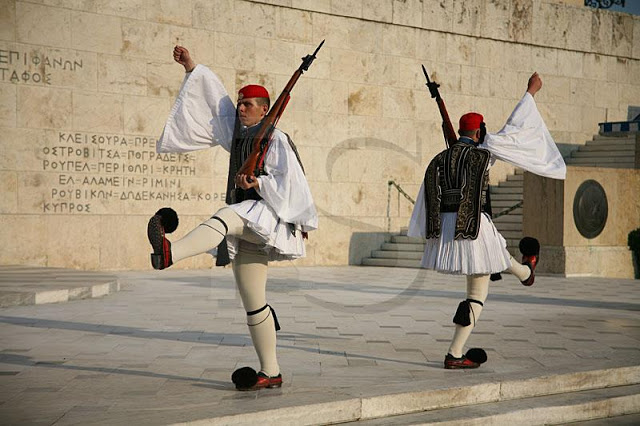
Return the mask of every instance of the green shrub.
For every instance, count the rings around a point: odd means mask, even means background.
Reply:
[[[639,228],[632,231],[628,234],[628,245],[631,250],[640,253],[640,228]]]

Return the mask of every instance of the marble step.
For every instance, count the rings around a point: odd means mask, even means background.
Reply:
[[[362,262],[363,267],[364,266],[394,267],[419,268],[420,266],[420,260],[406,259],[400,259],[378,258],[365,258]]]
[[[631,169],[635,169],[635,164],[631,162],[621,163],[607,163],[589,162],[579,163],[581,164],[571,162],[567,162],[567,165],[570,165],[584,167],[595,167],[610,168]]]
[[[634,163],[634,158],[629,156],[625,157],[611,157],[601,156],[599,157],[578,157],[568,158],[564,161],[568,164],[579,164],[596,162],[600,164],[607,164],[630,163]]]
[[[521,238],[506,238],[505,236],[505,240],[507,241],[507,246],[510,247],[518,247]],[[504,238],[504,235],[503,236]]]
[[[500,222],[496,222],[495,225],[498,230],[501,234],[505,232],[511,231],[515,231],[522,232],[522,222],[514,222],[502,221]]]
[[[500,234],[507,240],[511,239],[512,240],[517,240],[519,241],[523,236],[522,228],[517,230],[499,230]]]
[[[627,137],[604,137],[597,134],[591,141],[587,141],[586,145],[635,145],[635,135],[630,135]]]
[[[578,151],[573,151],[576,152],[581,151],[613,153],[613,152],[626,151],[635,151],[635,141],[634,143],[624,144],[602,144],[588,143],[585,145],[579,147]]]
[[[399,426],[408,425],[437,425],[442,426],[465,425],[553,425],[607,418],[640,412],[640,385],[630,385],[603,389],[598,389],[564,393],[550,396],[541,396],[434,410],[383,418],[345,423],[349,425],[378,426],[391,424]]]
[[[495,201],[514,201],[511,205],[515,204],[517,202],[522,200],[523,196],[522,192],[518,193],[493,193],[492,191],[491,195],[491,199],[492,205],[493,206]]]
[[[522,201],[522,199],[500,199],[494,200],[493,198],[491,199],[492,209],[496,211],[503,210],[516,204]]]
[[[623,136],[606,136],[599,134],[595,134],[592,139],[592,140],[596,141],[597,140],[623,140],[621,141],[630,140],[635,140],[635,134],[630,133]]]
[[[583,150],[581,149],[572,153],[571,158],[602,158],[625,157],[632,157],[636,154],[634,150],[619,150],[615,151],[611,150],[606,151],[592,150]]]
[[[395,251],[377,250],[372,252],[372,258],[379,259],[393,259],[416,260],[421,260],[424,251]]]
[[[23,305],[36,305],[65,302],[102,297],[120,291],[120,282],[117,276],[100,272],[86,271],[80,272],[72,269],[28,266],[5,265],[0,267],[3,279],[0,285],[0,308]]]
[[[493,205],[493,213],[494,215],[502,212],[506,210],[512,206],[510,205],[506,205],[503,207]],[[522,216],[523,212],[522,207],[519,207],[507,214],[506,216]]]
[[[508,180],[506,181],[502,181],[497,185],[492,185],[491,187],[492,189],[496,188],[500,188],[511,187],[520,188],[521,191],[523,187],[523,180]]]
[[[597,167],[610,168],[631,169],[635,168],[635,163],[632,161],[619,161],[614,163],[606,162],[601,162],[600,160],[582,159],[570,159],[572,160],[565,163],[570,166],[587,167]]]
[[[424,251],[424,244],[420,243],[414,243],[416,244],[408,243],[383,243],[380,250],[397,251]]]
[[[512,186],[503,186],[502,184],[499,186],[491,186],[491,194],[492,200],[495,193],[497,195],[502,194],[517,194],[522,195],[523,189],[522,185]]]
[[[395,235],[391,237],[391,241],[392,243],[415,244],[424,244],[424,239],[422,238],[410,237],[403,235]]]
[[[500,225],[506,223],[518,223],[521,227],[523,222],[523,218],[522,214],[516,214],[514,209],[514,211],[508,214],[501,216],[492,220],[498,229]]]

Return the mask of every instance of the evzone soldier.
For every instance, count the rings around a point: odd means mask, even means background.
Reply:
[[[260,371],[256,374],[254,370],[246,367],[235,372],[232,379],[239,390],[251,390],[280,387],[282,378],[276,355],[276,332],[279,328],[275,312],[265,301],[268,261],[287,260],[305,257],[305,234],[317,228],[318,218],[308,183],[294,145],[286,134],[274,127],[270,138],[259,143],[259,173],[237,173],[257,145],[253,142],[270,107],[269,94],[263,86],[249,85],[239,89],[237,103],[232,101],[217,75],[201,64],[195,64],[186,48],[177,45],[173,52],[174,60],[185,67],[186,75],[157,145],[157,152],[184,152],[219,146],[230,153],[226,201],[228,206],[224,207],[181,239],[171,242],[164,236],[177,228],[177,215],[169,208],[160,209],[148,222],[148,237],[153,249],[152,266],[156,269],[164,269],[185,258],[211,251],[217,247],[217,266],[232,261],[233,274],[247,315],[247,325],[260,362]]]
[[[478,348],[463,353],[463,348],[479,318],[488,294],[490,275],[506,270],[512,273],[526,286],[533,285],[535,276],[534,272],[538,262],[539,244],[534,238],[526,237],[519,244],[523,255],[522,263],[517,262],[506,249],[506,241],[496,229],[489,214],[485,212],[490,167],[498,159],[539,175],[556,179],[565,179],[566,166],[536,106],[534,96],[542,86],[541,78],[535,73],[529,78],[527,90],[502,129],[497,134],[485,134],[483,115],[473,112],[463,115],[459,121],[459,138],[432,160],[427,168],[410,221],[408,236],[427,238],[421,266],[443,273],[467,275],[467,298],[460,303],[453,320],[456,326],[452,342],[444,361],[445,369],[477,368],[486,358],[486,352]]]

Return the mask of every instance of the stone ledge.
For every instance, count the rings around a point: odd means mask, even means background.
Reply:
[[[474,425],[564,424],[573,422],[609,418],[607,424],[618,424],[616,420],[610,418],[639,412],[640,408],[640,386],[635,385],[568,393],[559,395],[537,397],[483,404],[467,407],[463,406],[449,409],[427,411],[390,418],[382,418],[373,420],[357,421],[359,426],[379,426],[389,424],[390,419],[395,424],[412,424],[445,426]]]
[[[120,284],[117,276],[100,273],[57,268],[49,268],[25,266],[0,266],[0,308],[23,305],[34,305],[65,302],[75,300],[101,297],[116,292],[120,290]]]
[[[439,409],[552,395],[562,394],[621,386],[636,385],[640,383],[640,366],[626,366],[624,367],[575,372],[566,374],[550,374],[544,377],[507,379],[491,383],[476,383],[460,387],[393,393],[397,386],[390,386],[388,391],[379,395],[363,396],[331,402],[315,403],[197,420],[188,422],[189,425],[215,425],[248,424],[268,419],[268,424],[326,424],[373,419]],[[370,389],[371,393],[384,392],[385,388]],[[421,386],[413,382],[410,386],[403,385],[404,388]],[[315,413],[311,418],[308,413]],[[422,383],[426,388],[429,384]],[[637,397],[632,402],[636,403]]]

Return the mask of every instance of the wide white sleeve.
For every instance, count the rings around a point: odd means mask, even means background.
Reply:
[[[424,199],[424,194],[425,190],[423,182],[420,188],[414,207],[410,221],[407,235],[410,237],[424,237],[426,234],[426,211]]]
[[[501,160],[541,176],[557,179],[566,179],[566,165],[536,106],[533,96],[527,92],[517,105],[504,126],[498,133],[492,134],[488,133],[480,147],[489,150],[491,154]]]
[[[177,98],[171,110],[162,134],[156,145],[157,152],[185,152],[203,149],[219,145],[229,152],[233,135],[236,111],[235,106],[217,75],[204,65],[197,65],[193,71],[185,76]]]
[[[273,134],[265,159],[264,167],[267,174],[259,177],[259,193],[266,202],[276,213],[279,218],[285,222],[300,225],[304,232],[318,229],[318,216],[308,183],[296,156],[288,142],[287,137],[284,133],[276,129]]]

